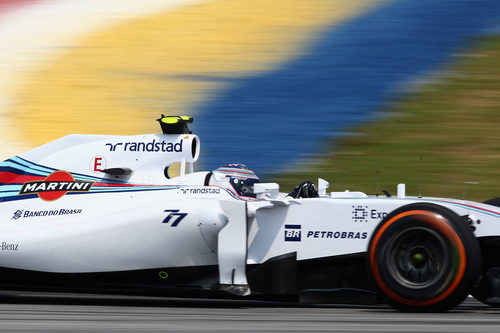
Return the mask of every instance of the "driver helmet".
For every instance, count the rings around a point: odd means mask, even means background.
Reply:
[[[238,195],[244,199],[256,198],[253,187],[254,184],[259,182],[259,179],[255,173],[242,164],[231,164],[224,166],[220,167],[213,171],[213,174],[217,177],[215,177],[219,184],[230,189],[234,190]]]

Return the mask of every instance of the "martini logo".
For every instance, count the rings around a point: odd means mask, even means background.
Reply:
[[[69,192],[88,192],[94,183],[89,181],[75,181],[70,173],[63,171],[57,171],[49,175],[44,181],[37,181],[25,182],[20,190],[19,195],[37,194],[42,199],[48,201],[53,201],[60,198]]]

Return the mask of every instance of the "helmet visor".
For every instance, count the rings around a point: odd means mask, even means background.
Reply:
[[[230,183],[236,192],[241,196],[251,197],[255,198],[254,190],[253,185],[259,181],[258,179],[246,179],[231,177],[230,179]]]

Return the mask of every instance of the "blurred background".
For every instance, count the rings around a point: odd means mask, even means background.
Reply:
[[[278,181],[286,192],[305,179],[315,180],[320,176],[328,180],[335,191],[358,190],[373,194],[379,189],[394,192],[398,183],[407,183],[407,195],[444,196],[482,201],[500,195],[500,3],[496,0],[109,0],[0,0],[0,159],[5,159],[70,133],[129,135],[160,132],[155,119],[161,115],[192,115],[195,119],[191,130],[201,138],[202,150],[198,170],[209,170],[228,163],[244,163],[266,181]]]

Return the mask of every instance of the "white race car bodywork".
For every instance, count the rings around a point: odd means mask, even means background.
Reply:
[[[223,213],[219,206],[220,201],[239,200],[224,187],[193,185],[166,185],[165,189],[113,193],[111,201],[109,192],[84,195],[66,195],[55,201],[51,202],[36,198],[15,201],[3,202],[0,218],[2,222],[1,255],[1,266],[55,272],[97,272],[197,265],[217,265],[217,235],[227,222],[220,218]],[[401,206],[416,202],[430,202],[446,206],[461,216],[466,215],[474,217],[477,236],[500,235],[500,210],[495,211],[490,206],[472,202],[425,198],[341,198],[327,197],[300,199],[263,200],[248,202],[248,253],[247,264],[257,264],[287,253],[296,252],[299,260],[366,252],[371,233],[378,224],[388,213]],[[207,174],[203,172],[197,177],[193,174],[173,180],[179,183],[189,183],[196,178],[202,182]],[[16,211],[21,211],[19,217],[15,218]],[[170,221],[163,223],[171,215]]]
[[[291,198],[274,190],[261,193],[254,201],[243,198],[230,188],[217,184],[209,172],[191,172],[200,152],[200,138],[191,134],[155,134],[136,136],[108,136],[70,135],[3,162],[0,167],[0,267],[16,271],[75,274],[116,272],[147,271],[159,272],[162,279],[174,268],[219,266],[221,283],[246,283],[245,267],[257,266],[292,253],[297,263],[353,255],[366,255],[374,231],[387,216],[400,207],[415,203],[428,203],[448,208],[458,216],[467,217],[476,239],[500,237],[500,209],[494,206],[462,200],[433,198],[370,196],[357,192],[328,192],[315,198]],[[181,176],[168,178],[166,169],[175,163],[181,163]],[[224,282],[224,268],[233,279]],[[221,260],[226,261],[226,269],[221,266]],[[268,188],[276,189],[276,185],[269,184]]]

